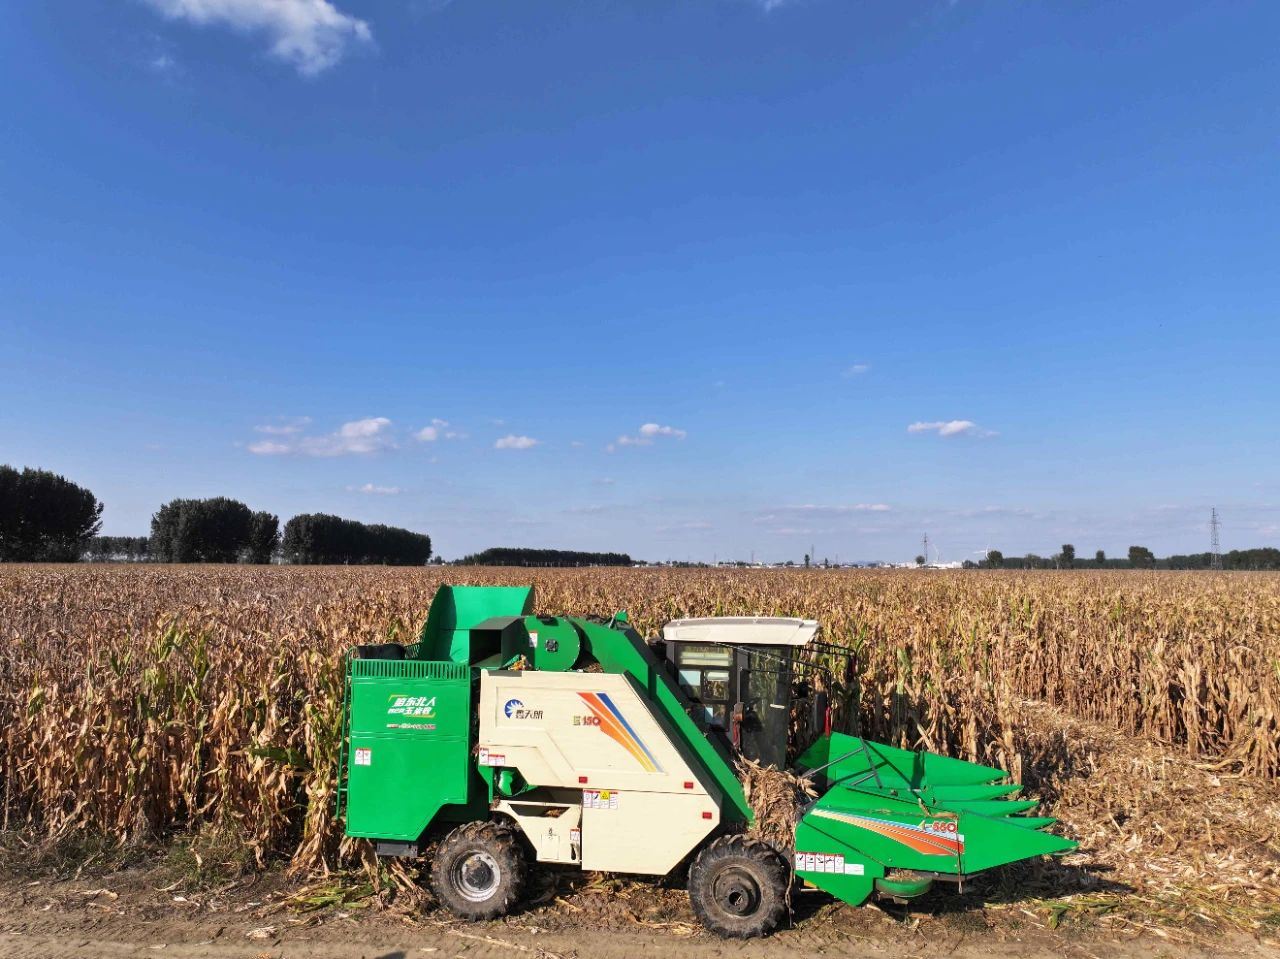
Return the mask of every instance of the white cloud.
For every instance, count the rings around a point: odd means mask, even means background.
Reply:
[[[642,437],[650,438],[657,436],[667,436],[679,439],[684,439],[687,435],[686,431],[669,426],[665,426],[654,423],[646,423],[641,426],[639,432]]]
[[[846,368],[843,374],[846,377],[855,377],[867,373],[871,368],[870,364],[864,363],[856,363]]]
[[[638,446],[647,446],[652,444],[655,438],[662,437],[668,437],[682,440],[687,437],[687,431],[667,425],[662,425],[650,422],[641,425],[636,435],[620,435],[614,442],[606,446],[606,451],[612,453],[619,447]]]
[[[276,455],[293,454],[317,457],[329,457],[375,453],[382,450],[394,448],[395,444],[390,432],[391,420],[385,417],[372,417],[345,423],[335,433],[316,436],[297,435],[303,426],[296,424],[257,428],[262,432],[284,438],[279,440],[265,440],[248,445],[249,451],[259,455]]]
[[[450,429],[450,423],[444,419],[434,418],[429,425],[416,432],[414,438],[422,442],[434,442],[442,438],[446,440],[465,439],[467,434],[454,429]]]
[[[976,437],[990,437],[998,434],[981,428],[974,421],[965,420],[916,422],[909,425],[906,430],[910,433],[936,432],[940,437],[948,437],[964,435]]]
[[[761,524],[766,524],[781,521],[811,521],[834,520],[841,517],[869,513],[886,513],[892,511],[892,507],[884,503],[863,503],[826,505],[810,503],[781,506],[760,514],[754,522]]]
[[[153,57],[148,62],[148,66],[155,72],[159,74],[166,75],[172,74],[179,69],[179,65],[174,57],[167,53],[160,53]]]
[[[688,521],[666,526],[659,527],[659,532],[692,531],[696,531],[709,530],[715,528],[711,522],[694,520],[696,521]]]
[[[509,434],[499,439],[494,443],[494,449],[526,450],[538,445],[540,441],[531,437],[522,435]]]
[[[382,486],[371,483],[367,483],[358,487],[347,486],[347,490],[372,495],[396,495],[403,492],[402,488],[394,486]]]
[[[254,426],[255,431],[267,435],[284,436],[293,435],[301,432],[311,421],[309,417],[288,417],[280,418],[279,422]]]
[[[277,455],[292,452],[292,447],[287,444],[271,441],[264,440],[250,444],[247,448],[252,453],[259,455]]]
[[[295,67],[302,76],[315,76],[339,62],[352,44],[369,44],[373,35],[366,22],[339,10],[328,0],[142,0],[169,20],[181,20],[198,26],[221,25],[243,32],[264,35],[270,45],[271,55]]]
[[[802,504],[795,506],[782,508],[804,512],[822,512],[839,513],[862,512],[888,512],[893,508],[889,505],[882,503],[859,503],[855,504],[827,506],[815,504]]]

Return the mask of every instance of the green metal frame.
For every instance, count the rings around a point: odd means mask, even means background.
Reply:
[[[347,835],[386,840],[416,842],[444,807],[451,805],[465,806],[472,799],[471,718],[474,711],[470,668],[450,661],[351,659],[348,664],[347,776],[345,806]]]

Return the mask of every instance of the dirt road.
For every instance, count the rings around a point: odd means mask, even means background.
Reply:
[[[254,888],[223,895],[158,888],[136,876],[106,875],[88,882],[10,879],[0,886],[0,959],[130,959],[161,956],[188,959],[588,959],[631,959],[657,955],[691,959],[721,959],[732,956],[765,959],[847,955],[883,959],[942,956],[958,959],[1046,959],[1050,957],[1176,959],[1227,954],[1244,959],[1280,956],[1280,948],[1250,938],[1194,939],[1171,929],[1167,936],[1096,927],[1046,928],[1029,915],[1025,925],[985,922],[980,913],[960,912],[948,917],[889,913],[873,907],[852,909],[822,901],[799,903],[797,924],[767,939],[743,943],[723,942],[682,921],[603,928],[593,916],[576,917],[559,909],[534,909],[501,922],[461,925],[433,912],[398,915],[391,911],[335,907],[302,914],[285,906],[277,894]]]

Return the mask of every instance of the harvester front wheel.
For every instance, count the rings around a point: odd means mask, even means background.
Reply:
[[[441,843],[433,860],[431,873],[432,887],[437,899],[454,915],[467,920],[493,919],[507,914],[520,898],[525,878],[526,860],[515,831],[507,825],[493,822],[472,822],[461,825],[448,834]]]
[[[782,856],[768,844],[742,836],[727,836],[716,839],[702,850],[694,860],[689,873],[688,891],[694,913],[706,928],[722,937],[744,939],[766,935],[776,928],[786,908],[789,872]]]

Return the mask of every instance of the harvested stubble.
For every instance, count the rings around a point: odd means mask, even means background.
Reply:
[[[1142,871],[1125,880],[1145,895],[1161,870],[1229,902],[1278,903],[1274,844],[1241,840],[1275,821],[1274,778],[1280,774],[1280,577],[1262,574],[896,572],[162,567],[0,567],[0,764],[4,825],[60,835],[93,830],[126,840],[205,826],[241,834],[261,862],[286,856],[302,872],[322,871],[338,864],[340,827],[333,817],[333,782],[340,732],[340,652],[352,644],[412,638],[439,583],[536,583],[540,610],[576,613],[628,609],[641,633],[652,633],[672,617],[740,613],[812,616],[823,622],[825,638],[858,651],[857,682],[831,688],[839,727],[888,742],[1003,766],[1051,798],[1090,847],[1088,853]],[[1075,733],[1065,733],[1052,717],[1078,717],[1158,756],[1129,776],[1114,766],[1114,744],[1096,749],[1091,774]],[[1235,871],[1247,860],[1245,883]],[[1195,897],[1171,891],[1185,905]]]

